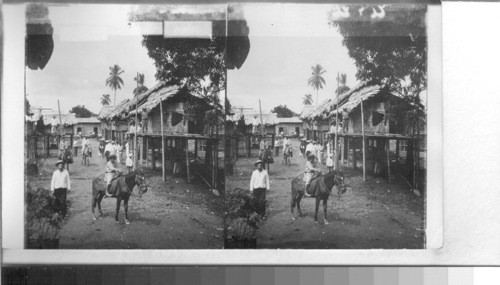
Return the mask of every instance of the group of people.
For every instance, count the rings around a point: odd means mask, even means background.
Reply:
[[[125,163],[130,172],[133,165],[133,156],[132,152],[130,148],[130,144],[127,139],[125,143],[117,142],[113,140],[107,140],[101,139],[99,142],[99,148],[100,156],[105,157],[107,162],[113,159],[117,161],[117,163],[121,164]],[[125,159],[123,158],[125,154]]]
[[[313,154],[320,164],[326,164],[330,172],[334,170],[334,161],[336,150],[335,150],[331,141],[326,141],[322,144],[319,143],[313,140],[307,140],[302,137],[300,145],[301,154],[307,159],[309,158],[309,154]],[[326,159],[324,158],[326,153]]]
[[[91,157],[92,154],[90,145],[90,141],[88,136],[84,136],[76,135],[75,140],[72,146],[70,141],[63,137],[61,138],[58,149],[58,158],[62,160],[64,159],[64,155],[68,153],[71,154],[71,148],[73,148],[75,157],[78,156],[78,149],[82,148],[82,153],[87,153],[87,151]]]

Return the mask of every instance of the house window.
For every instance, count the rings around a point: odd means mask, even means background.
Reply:
[[[279,127],[279,133],[280,135],[283,131],[283,127]]]

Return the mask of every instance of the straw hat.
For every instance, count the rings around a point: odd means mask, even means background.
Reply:
[[[109,156],[109,159],[116,159],[117,157],[117,156],[113,154]]]
[[[254,165],[254,166],[258,166],[256,165],[261,164],[262,166],[263,162],[262,160],[259,160],[255,162]]]
[[[56,167],[60,164],[63,164],[64,166],[64,161],[62,160],[58,160],[55,165]]]

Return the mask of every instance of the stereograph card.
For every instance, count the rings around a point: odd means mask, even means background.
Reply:
[[[3,96],[3,140],[3,173],[3,243],[4,263],[18,263],[241,264],[409,264],[431,262],[443,244],[442,107],[440,6],[423,4],[338,4],[266,3],[165,5],[115,4],[4,4],[4,94],[25,94],[21,96]]]

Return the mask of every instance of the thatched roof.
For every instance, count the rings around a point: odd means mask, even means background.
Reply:
[[[89,117],[87,118],[76,118],[76,124],[91,124],[100,123],[100,122],[97,117]]]
[[[242,116],[243,118],[244,116],[245,124],[248,125],[259,125],[261,124],[261,120],[260,113],[255,111],[256,110],[234,110],[236,111],[231,112],[235,114],[227,118],[227,120],[236,122],[240,120]],[[262,122],[266,125],[273,125],[277,124],[278,120],[277,115],[278,114],[271,112],[267,113],[263,113],[262,116]]]
[[[141,105],[146,101],[151,94],[157,91],[166,86],[166,83],[162,82],[155,86],[141,94],[140,94],[132,99],[127,99],[121,102],[105,115],[99,116],[99,120],[111,120],[118,119],[122,120],[128,117],[129,112],[135,109],[136,104]]]
[[[339,112],[350,112],[359,105],[361,100],[365,100],[377,95],[380,91],[386,87],[385,85],[370,84],[366,83],[361,83],[352,89],[340,95],[339,96]],[[301,115],[301,119],[306,120],[313,120],[318,118],[325,119],[330,116],[336,114],[337,108],[337,98],[336,98],[326,100],[312,111],[310,111]]]
[[[35,122],[39,120],[42,115],[43,117],[44,125],[48,125],[55,126],[60,124],[59,115],[59,111],[49,110],[41,110],[35,108],[29,111],[34,115],[30,116],[26,116],[26,120],[31,122]],[[61,120],[63,125],[68,126],[75,125],[77,122],[75,113],[66,113],[61,115]]]
[[[292,116],[294,117],[281,118],[277,118],[277,124],[279,124],[294,123],[292,124],[302,123],[302,122],[298,116]]]
[[[162,101],[168,100],[184,91],[183,95],[191,96],[199,99],[200,98],[188,92],[186,88],[175,85],[170,85],[164,82],[160,82],[160,83],[134,98],[129,100],[129,99],[123,101],[106,114],[98,117],[101,120],[123,120],[136,113],[136,103],[138,106],[137,111],[149,113]]]
[[[300,119],[304,119],[315,110],[316,110],[317,106],[311,105],[304,105],[304,107],[299,117]]]
[[[103,105],[101,108],[101,109],[98,114],[98,119],[102,119],[106,116],[113,110],[114,110],[116,106],[107,105]],[[120,106],[120,103],[119,104]]]
[[[183,89],[180,87],[175,85],[167,86],[166,85],[161,88],[157,88],[155,91],[149,92],[148,96],[142,104],[140,104],[138,108],[139,112],[144,112],[148,113],[154,108],[162,101],[172,98],[179,93]],[[135,110],[131,110],[129,114],[135,114]]]

